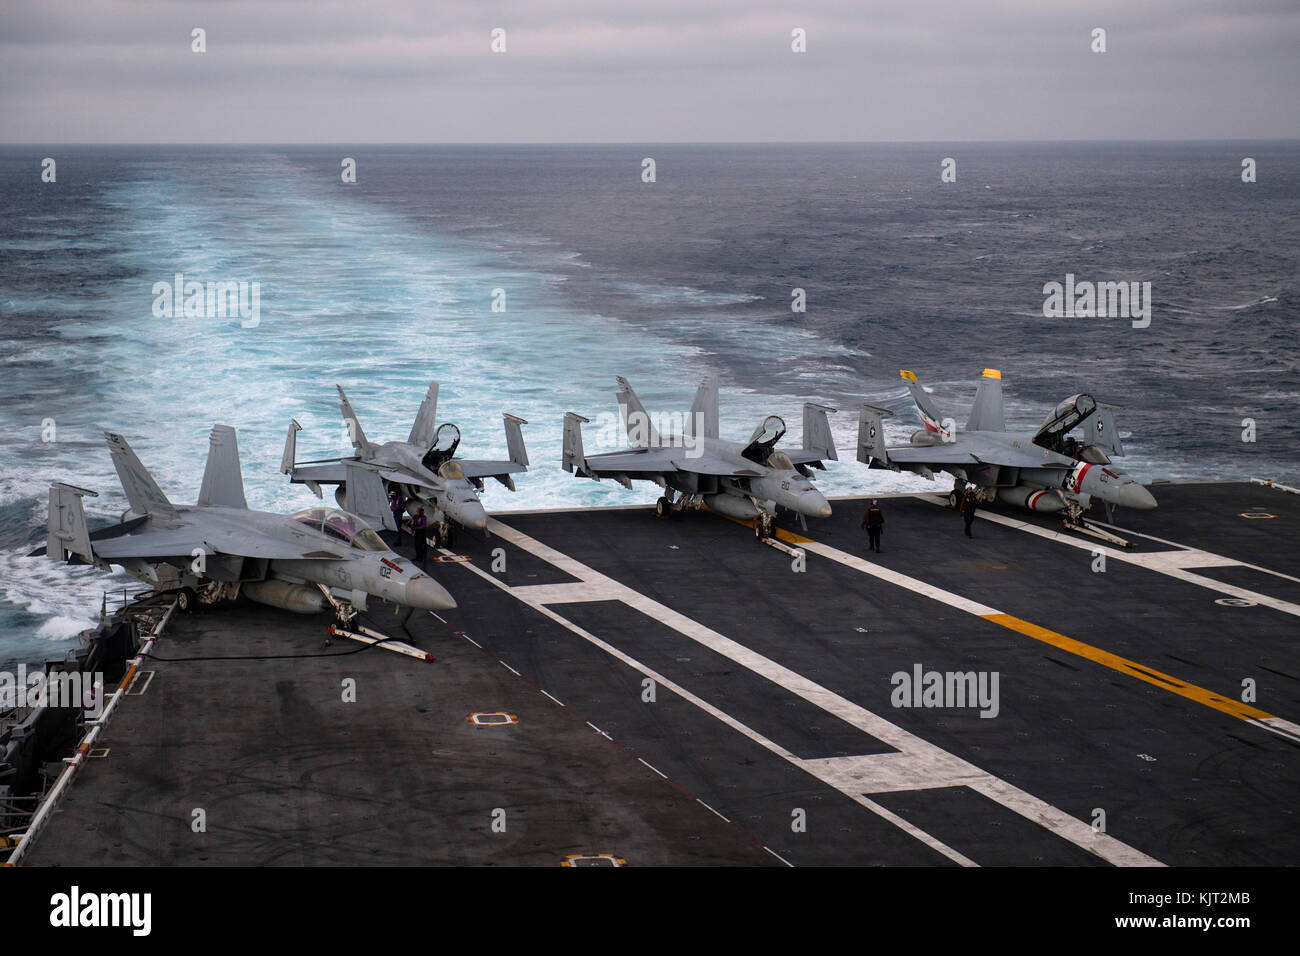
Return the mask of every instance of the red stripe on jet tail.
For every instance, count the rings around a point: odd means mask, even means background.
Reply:
[[[1078,493],[1084,478],[1093,465],[1084,463],[1078,472],[1074,484],[1073,491]]]

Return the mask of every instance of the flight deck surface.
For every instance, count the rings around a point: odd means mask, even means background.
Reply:
[[[410,624],[415,642],[438,658],[429,663],[374,649],[343,657],[151,662],[143,693],[126,697],[100,739],[108,754],[87,764],[27,859],[27,864],[557,864],[567,856],[608,854],[632,865],[1295,865],[1300,859],[1295,797],[1300,782],[1300,496],[1246,484],[1154,485],[1160,509],[1116,516],[1131,551],[1059,530],[1057,521],[1008,508],[980,511],[971,540],[938,496],[886,497],[882,554],[867,552],[862,499],[835,500],[833,517],[782,530],[789,553],[759,544],[751,530],[721,516],[695,512],[660,520],[647,507],[499,514],[487,539],[463,534],[433,569],[460,604],[442,617],[422,613]],[[173,620],[155,651],[160,658],[296,655],[350,651],[347,641],[322,649],[324,621],[243,603]],[[990,701],[899,707],[896,675],[970,672],[998,691]],[[476,728],[466,718],[477,710],[513,713],[519,723]],[[405,638],[391,608],[375,608],[371,626]],[[340,699],[345,679],[356,680],[356,703]],[[203,808],[207,833],[192,832],[196,808]]]

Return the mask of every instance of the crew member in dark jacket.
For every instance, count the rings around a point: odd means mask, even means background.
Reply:
[[[963,497],[961,504],[961,510],[963,515],[965,530],[965,536],[972,537],[971,528],[976,515],[977,505],[976,491],[972,488],[968,488]]]
[[[393,514],[394,520],[397,527],[397,535],[396,546],[400,546],[402,542],[404,512],[406,507],[406,500],[400,491],[395,491],[390,494],[390,508]]]
[[[415,546],[415,560],[422,569],[425,565],[427,554],[427,537],[426,533],[427,521],[423,507],[418,507],[415,515],[411,517],[412,530]]]
[[[869,537],[869,549],[880,554],[880,540],[884,521],[882,512],[876,499],[872,499],[870,504],[861,522],[861,527],[866,529]]]

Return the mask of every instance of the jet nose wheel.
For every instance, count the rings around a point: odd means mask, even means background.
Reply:
[[[661,518],[668,518],[671,514],[671,505],[666,497],[661,496],[656,502],[655,507],[655,514]]]

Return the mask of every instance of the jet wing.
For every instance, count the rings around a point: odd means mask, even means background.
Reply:
[[[346,481],[347,465],[341,460],[335,463],[317,465],[297,466],[291,474],[291,483],[342,484]],[[440,488],[442,483],[434,484],[427,478],[417,476],[401,469],[373,465],[366,463],[371,470],[376,471],[384,480],[394,482],[428,488]]]
[[[678,448],[650,448],[642,450],[606,453],[589,456],[585,459],[584,466],[586,470],[596,475],[636,474],[659,475],[678,470],[672,459],[675,455],[680,456],[682,450]]]
[[[979,464],[980,460],[959,444],[936,444],[928,446],[912,446],[888,447],[886,451],[889,462],[930,465],[956,465]]]
[[[1031,450],[1003,446],[991,447],[972,447],[968,442],[955,442],[923,446],[903,446],[887,448],[889,462],[934,466],[983,464],[1007,467],[1058,467],[1061,463],[1061,458],[1036,447]]]
[[[375,471],[386,481],[426,488],[440,489],[444,483],[440,480],[435,483],[427,477],[422,477],[401,469],[379,466],[375,466],[371,469]]]
[[[315,482],[319,484],[343,484],[346,480],[347,463],[341,461],[335,464],[296,467],[290,480],[299,483]],[[444,487],[441,479],[433,480],[429,477],[417,475],[404,469],[379,465],[367,461],[366,468],[375,472],[385,481],[425,488],[438,489]],[[498,463],[493,462],[484,464],[504,464],[510,470],[524,470],[522,466],[515,466],[510,462]],[[494,475],[496,471],[486,471],[484,475]],[[474,477],[470,472],[466,469],[466,477]]]
[[[344,482],[346,477],[346,468],[341,462],[317,465],[295,466],[290,477],[291,482],[298,483],[314,482],[320,484],[338,484]]]
[[[827,456],[824,451],[816,449],[792,449],[790,450],[783,450],[792,463],[797,464],[809,464],[826,460]]]
[[[762,477],[767,471],[748,465],[738,465],[716,457],[691,458],[682,453],[672,462],[677,470],[690,473],[722,477]]]
[[[93,548],[95,555],[110,561],[121,558],[159,559],[175,557],[191,557],[197,548],[208,554],[225,554],[242,557],[278,560],[316,559],[325,560],[341,560],[344,555],[335,550],[327,550],[309,538],[299,542],[270,536],[250,528],[238,529],[215,526],[207,528],[189,525],[179,528],[130,534],[95,542]]]
[[[586,469],[594,474],[661,475],[676,471],[723,477],[760,477],[767,472],[750,464],[740,465],[725,460],[715,455],[710,455],[694,458],[689,456],[686,449],[679,446],[668,446],[634,451],[609,453],[591,456],[586,459]]]
[[[491,460],[476,460],[456,459],[456,463],[460,466],[467,478],[484,478],[523,472],[527,471],[527,466],[512,461],[504,460],[495,461]]]

